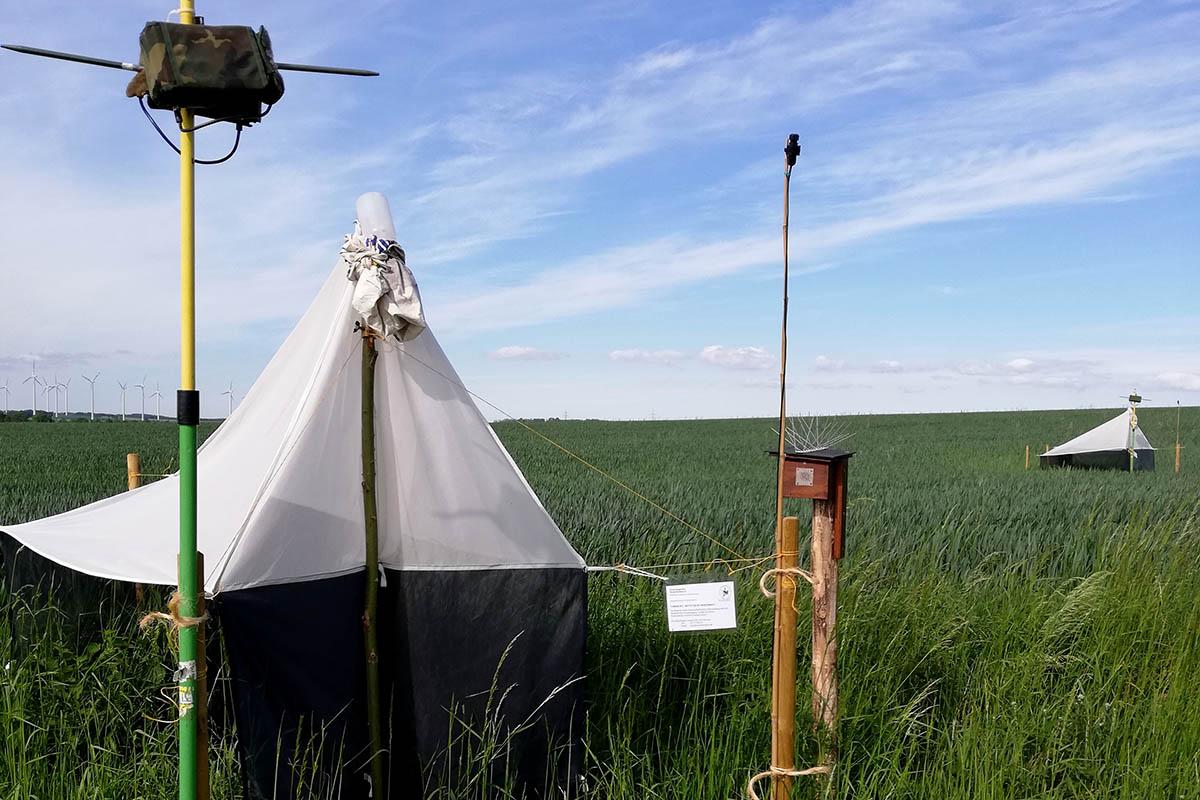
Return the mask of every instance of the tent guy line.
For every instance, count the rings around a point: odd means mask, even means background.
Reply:
[[[461,383],[451,378],[404,349],[396,348],[396,351],[421,364],[436,374],[525,429],[621,488],[642,500],[673,520],[732,554],[740,561],[753,561],[722,542],[714,536],[706,532],[635,489],[615,476],[589,461],[476,393]]]

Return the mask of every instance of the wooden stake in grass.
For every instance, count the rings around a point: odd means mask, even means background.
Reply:
[[[1177,400],[1177,434],[1175,446],[1175,473],[1179,474],[1181,470],[1181,451],[1180,428],[1181,405]]]
[[[814,729],[821,743],[819,765],[832,768],[836,755],[838,712],[838,684],[836,627],[837,617],[838,561],[835,555],[837,500],[813,500],[812,551],[812,697]]]
[[[127,489],[132,490],[141,487],[141,474],[140,455],[137,453],[127,453]]]
[[[140,455],[137,453],[127,453],[127,490],[133,490],[141,486],[141,472]],[[139,604],[143,601],[144,591],[142,584],[138,583],[135,586],[135,600]]]
[[[780,623],[773,662],[772,747],[772,765],[783,770],[793,770],[795,766],[795,722],[797,655],[797,610],[795,605],[797,584],[797,576],[781,570],[795,570],[798,566],[799,536],[799,518],[789,516],[783,519],[780,557],[777,565],[775,598],[776,616]],[[790,795],[794,779],[787,775],[775,775],[774,779],[773,796],[776,800],[786,800]]]
[[[362,621],[364,632],[368,725],[371,749],[370,764],[373,797],[386,797],[383,781],[383,741],[380,711],[379,661],[377,647],[377,615],[379,580],[378,545],[378,525],[376,499],[374,409],[376,349],[373,336],[365,326],[362,331],[361,430],[362,485],[365,528],[366,572],[365,606]]]
[[[1030,446],[1026,444],[1025,453],[1025,469],[1028,470],[1030,465]]]

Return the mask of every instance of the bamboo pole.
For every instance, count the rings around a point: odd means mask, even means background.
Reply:
[[[1174,470],[1176,474],[1179,474],[1181,470],[1181,446],[1178,441],[1175,446],[1175,455]]]
[[[372,785],[371,796],[386,797],[383,778],[383,740],[380,713],[379,661],[377,647],[377,614],[379,579],[378,552],[378,525],[376,499],[374,409],[376,349],[373,336],[364,325],[362,332],[361,428],[362,436],[362,484],[365,527],[366,577],[365,606],[362,621],[364,632],[364,648],[367,688],[367,718],[371,745],[370,770]]]
[[[780,622],[778,642],[773,661],[773,683],[775,695],[772,706],[772,766],[792,771],[795,767],[795,719],[797,671],[797,620],[796,597],[797,580],[795,575],[777,571],[775,601],[777,618]],[[790,516],[783,519],[779,568],[784,570],[797,568],[799,551],[799,518]],[[776,775],[773,780],[773,797],[777,800],[786,800],[790,795],[794,779],[787,775]]]
[[[142,479],[140,456],[138,453],[128,453],[126,461],[127,465],[127,490],[133,490],[140,487],[142,483]],[[143,585],[139,583],[135,583],[135,600],[140,605],[144,598],[144,589]]]
[[[1027,444],[1025,448],[1025,469],[1028,470],[1030,466],[1030,446]]]
[[[812,534],[812,705],[814,728],[820,743],[819,765],[832,768],[836,757],[838,710],[837,642],[836,635],[838,575],[838,562],[833,557],[834,525],[835,506],[831,500],[814,500]]]
[[[785,464],[787,335],[789,296],[789,221],[790,175],[799,152],[798,135],[791,134],[785,147],[785,160],[782,233],[783,253],[782,310],[780,345],[780,379],[778,455],[777,469],[775,537],[776,569],[783,569],[785,553],[784,538],[783,493]],[[784,689],[779,684],[779,661],[783,648],[784,627],[779,604],[777,600],[775,611],[773,642],[772,699],[772,742],[776,742],[781,736],[779,721],[784,717],[777,703]],[[780,775],[772,775],[772,795],[777,800],[784,795],[779,791]],[[793,623],[791,637],[795,636]],[[794,679],[791,689],[794,695]],[[787,718],[794,718],[794,713]]]

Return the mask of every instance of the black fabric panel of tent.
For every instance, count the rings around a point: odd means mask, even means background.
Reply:
[[[1104,469],[1129,470],[1129,450],[1110,450],[1058,455],[1043,455],[1039,457],[1041,467],[1068,467],[1086,469]],[[1155,467],[1155,451],[1151,449],[1137,449],[1134,461],[1134,471],[1153,471]]]
[[[380,597],[381,674],[391,711],[387,735],[389,798],[419,797],[424,782],[434,786],[455,784],[465,772],[480,769],[481,746],[499,743],[502,749],[490,754],[490,779],[500,784],[510,782],[530,796],[569,786],[579,762],[578,743],[582,731],[584,635],[586,628],[586,572],[579,569],[500,569],[492,570],[387,571]],[[251,797],[292,796],[298,783],[314,779],[309,770],[319,760],[326,785],[340,773],[342,798],[366,797],[368,789],[361,777],[368,748],[362,702],[365,693],[361,622],[363,578],[356,575],[221,593],[217,599],[233,681],[238,728],[246,742],[243,753]]]
[[[580,759],[586,619],[586,572],[581,569],[497,569],[489,570],[388,571],[380,596],[381,675],[390,709],[386,733],[388,798],[420,797],[423,786],[453,785],[469,772],[487,771],[495,785],[508,784],[530,797],[571,794]],[[216,676],[227,659],[229,679],[210,684],[210,725],[218,729],[233,708],[247,798],[294,797],[309,792],[348,799],[369,797],[366,773],[365,671],[362,639],[363,575],[357,574],[221,593],[210,603],[209,676]],[[112,613],[136,613],[131,585],[95,578],[55,565],[0,532],[4,579],[11,591],[55,591],[56,607],[77,616],[80,641],[97,636]]]

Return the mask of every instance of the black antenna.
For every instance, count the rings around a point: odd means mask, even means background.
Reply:
[[[21,45],[3,44],[0,47],[15,52],[84,64],[116,69],[138,72],[142,69],[140,65],[88,56]]]
[[[131,63],[22,45],[4,44],[0,47],[15,52],[94,66],[137,72],[143,71],[139,64]],[[371,70],[290,63],[276,62],[275,66],[280,70],[287,71],[365,77],[376,77],[381,74]]]
[[[367,77],[375,77],[381,74],[375,71],[351,68],[334,67],[276,62],[276,67],[281,70],[288,71]]]

